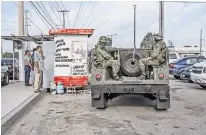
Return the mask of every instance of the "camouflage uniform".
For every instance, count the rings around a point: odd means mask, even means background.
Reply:
[[[140,48],[151,48],[155,43],[153,38],[153,34],[150,32],[147,33],[147,34],[143,39],[141,43]]]
[[[144,77],[146,73],[145,72],[145,64],[146,66],[149,65],[159,65],[164,62],[165,62],[165,53],[166,45],[163,40],[162,36],[158,35],[160,34],[154,34],[156,35],[152,35],[154,36],[155,44],[153,44],[153,46],[151,48],[150,57],[140,59],[139,62],[140,68],[142,72],[142,74]]]
[[[103,36],[101,37],[100,38],[100,39],[98,43],[95,47],[95,56],[96,54],[95,66],[104,67],[102,68],[111,67],[112,69],[114,79],[119,79],[118,72],[120,68],[120,61],[115,59],[108,51],[108,50],[113,49],[107,45],[111,45],[111,41],[110,38]]]

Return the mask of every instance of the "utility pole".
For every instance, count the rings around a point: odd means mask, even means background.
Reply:
[[[109,36],[111,39],[112,42],[113,35],[114,36],[118,34],[112,34],[110,35],[106,35]],[[112,43],[111,42],[111,47],[112,47]]]
[[[29,28],[31,25],[29,23],[30,18],[29,15],[30,14],[29,10],[25,10],[25,35],[27,35],[28,34],[29,36]],[[25,42],[26,44],[25,43],[26,50],[30,50],[31,49],[30,46],[30,42]]]
[[[3,53],[3,41],[1,39],[1,56]]]
[[[136,5],[132,5],[134,6],[134,44],[133,57],[133,62],[134,60],[136,48]]]
[[[203,42],[202,33],[202,28],[200,31],[200,57],[202,54],[202,40]]]
[[[162,37],[164,37],[164,3],[165,2],[161,1],[159,3],[159,32]]]
[[[57,11],[63,13],[63,28],[65,28],[65,14],[66,12],[70,12],[70,10],[59,10],[61,11]]]
[[[19,26],[18,32],[19,30],[19,36],[24,36],[24,3],[23,1],[19,1],[18,4],[18,8],[19,6],[18,11],[18,26],[19,24],[18,28]],[[19,52],[19,64],[20,62],[19,67],[19,80],[23,82],[24,80],[24,56],[23,58],[24,54],[23,49],[20,49]]]

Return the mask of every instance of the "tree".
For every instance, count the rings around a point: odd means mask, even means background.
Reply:
[[[3,59],[4,58],[13,58],[13,53],[9,52],[6,52],[1,55]],[[17,60],[19,57],[19,56],[18,52],[16,52],[15,51],[14,56]]]

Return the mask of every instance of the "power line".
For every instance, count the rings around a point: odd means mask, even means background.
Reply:
[[[86,8],[85,8],[86,10],[83,9],[82,11],[80,14],[83,12],[83,14],[86,13],[86,11],[89,6],[90,3],[89,1],[87,5]],[[77,24],[77,27],[79,27],[79,25],[81,25],[82,19],[84,18],[84,16],[80,17],[79,23]],[[86,2],[85,3],[86,3]],[[86,5],[86,4],[85,5]]]
[[[65,13],[67,12],[71,12],[68,10],[62,10],[57,12],[62,12],[63,14],[63,28],[65,28]]]
[[[97,13],[94,18],[100,14],[106,6],[108,3],[109,2],[107,2],[100,11],[100,12]],[[87,28],[91,25],[92,21],[87,25]]]
[[[62,24],[60,17],[58,16],[54,10],[51,2],[49,0],[48,2],[49,6],[51,10],[54,14],[56,17],[58,21],[59,19],[60,24]]]
[[[47,23],[48,24],[52,27],[50,28],[54,28],[47,20],[41,13],[39,10],[31,0],[30,2],[37,11]]]
[[[66,14],[66,17],[69,24],[69,27],[71,27],[71,25],[69,19],[68,14]],[[64,5],[62,1],[60,1],[65,11],[66,9],[64,6]]]
[[[51,4],[53,8],[55,8],[59,16],[59,20],[61,24],[63,23],[61,19],[61,14],[57,11],[59,10],[56,6],[56,5],[51,2],[53,1],[50,1]],[[61,8],[60,9],[61,11]]]
[[[83,27],[85,26],[89,19],[92,15],[94,11],[99,3],[99,1],[95,4],[94,5],[92,9],[91,8],[90,16],[88,16],[84,22]]]
[[[44,33],[35,23],[30,19],[32,18],[29,18],[30,22],[38,29],[43,33]],[[13,2],[17,7],[18,8],[19,8],[17,4],[13,1]],[[27,34],[28,34],[28,33],[27,32]]]
[[[88,16],[89,15],[91,11],[94,7],[96,4],[95,2],[93,6],[92,5],[90,9],[87,10],[89,11],[84,13],[86,14],[84,15],[80,25],[81,28],[83,24],[84,25],[85,20],[89,19]],[[88,4],[87,9],[89,5],[90,4]]]
[[[79,14],[81,7],[83,3],[82,1],[80,4],[80,6],[78,12],[76,16],[76,17],[73,27],[74,28],[76,24],[77,19],[79,16]]]
[[[38,2],[36,2],[36,6],[37,4],[41,10],[42,11],[43,11],[44,16],[45,14],[45,19],[46,17],[49,21],[50,19],[50,21],[55,27],[57,25],[48,12],[45,7],[43,3],[41,1],[41,3],[43,7],[43,8],[40,6]]]
[[[99,29],[102,25],[108,22],[111,18],[112,17],[109,18],[98,26],[99,27],[95,28],[95,30]]]

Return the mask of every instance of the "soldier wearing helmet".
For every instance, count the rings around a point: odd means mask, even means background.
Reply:
[[[99,66],[104,68],[111,67],[112,69],[113,78],[116,80],[120,79],[119,78],[118,72],[119,72],[120,67],[120,63],[119,59],[114,57],[114,56],[111,55],[110,51],[112,50],[111,45],[111,39],[105,36],[101,36],[98,43],[95,47],[95,59],[94,64],[95,66]]]
[[[154,34],[153,35],[154,39],[154,43],[151,47],[150,56],[146,58],[143,58],[139,60],[140,70],[141,68],[142,76],[144,77],[146,76],[145,69],[146,66],[150,65],[154,66],[155,65],[160,65],[164,62],[165,62],[166,49],[166,45],[163,40],[163,37],[158,33]]]

